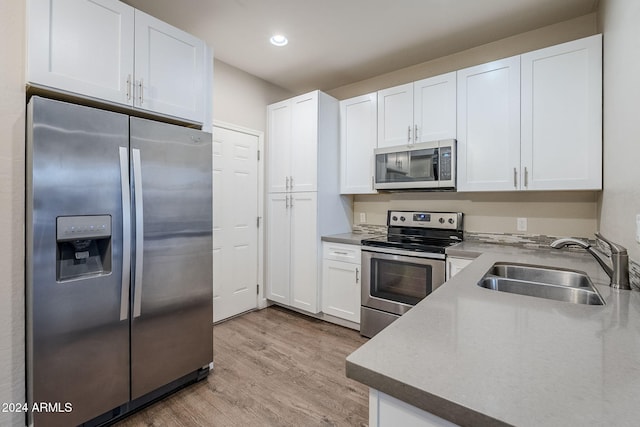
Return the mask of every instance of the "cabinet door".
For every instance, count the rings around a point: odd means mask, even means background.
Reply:
[[[322,289],[322,311],[327,314],[348,320],[356,323],[360,323],[361,288],[360,279],[360,264],[355,264],[326,259],[323,260]]]
[[[132,104],[132,90],[134,47],[134,8],[115,0],[30,0],[28,10],[28,55],[27,78],[30,83],[121,104]]]
[[[537,190],[576,189],[602,189],[602,53],[601,34],[521,55],[522,75],[522,161],[525,189]]]
[[[447,257],[446,268],[446,281],[453,277],[473,261],[473,260],[465,258]]]
[[[267,110],[268,120],[268,140],[267,144],[268,162],[268,193],[289,191],[291,148],[291,104],[289,100],[270,105]]]
[[[292,133],[291,146],[291,190],[296,192],[317,191],[317,163],[318,141],[318,92],[315,91],[310,93],[296,97],[291,100]]]
[[[377,193],[374,188],[374,151],[376,147],[377,129],[377,93],[372,93],[346,100],[340,102],[340,144],[341,154],[340,158],[341,168],[340,184],[341,194],[373,194]]]
[[[378,91],[378,140],[377,147],[379,148],[409,144],[413,142],[413,83],[402,85]]]
[[[317,229],[317,193],[313,192],[306,193],[290,193],[291,207],[291,301],[290,305],[297,308],[313,313],[319,313],[318,288],[318,266],[319,256],[318,252],[319,240]]]
[[[134,105],[138,108],[189,120],[200,124],[204,121],[205,93],[205,63],[206,57],[205,46],[203,41],[147,14],[135,10],[135,69],[136,89]]]
[[[268,215],[267,222],[266,281],[267,299],[284,304],[290,304],[290,214],[289,200],[290,195],[284,193],[268,194],[267,204],[267,211]]]
[[[457,71],[458,151],[458,191],[487,191],[516,190],[520,188],[520,56],[509,58]]]
[[[453,72],[437,76],[414,82],[414,141],[423,142],[456,138],[456,73]]]

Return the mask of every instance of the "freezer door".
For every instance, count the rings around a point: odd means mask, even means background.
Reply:
[[[135,224],[132,299],[131,350],[132,398],[136,398],[209,364],[212,360],[212,168],[211,135],[192,129],[135,118],[130,118],[132,187]]]
[[[41,412],[34,412],[35,426],[64,426],[77,425],[129,401],[129,302],[128,297],[129,269],[125,266],[123,275],[123,211],[126,207],[121,190],[123,181],[128,185],[128,161],[122,162],[126,170],[120,170],[120,147],[128,147],[128,116],[36,97],[32,97],[28,106],[27,149],[26,239],[27,325],[27,392],[30,405],[52,403]]]

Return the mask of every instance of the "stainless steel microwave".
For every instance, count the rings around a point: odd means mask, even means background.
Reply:
[[[375,189],[380,190],[455,190],[456,184],[456,143],[454,139],[445,140],[390,147],[375,149]]]

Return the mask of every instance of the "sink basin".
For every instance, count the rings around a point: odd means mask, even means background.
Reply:
[[[492,290],[579,304],[594,305],[605,305],[605,302],[589,278],[585,273],[571,270],[522,264],[502,263],[495,263],[478,283],[478,286]]]

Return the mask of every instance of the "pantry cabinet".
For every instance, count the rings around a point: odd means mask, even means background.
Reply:
[[[316,191],[318,178],[318,142],[326,132],[337,132],[337,101],[322,92],[315,91],[268,106],[269,136],[270,145],[268,152],[269,159],[268,192],[287,192]],[[325,110],[332,107],[334,117],[329,117]],[[333,129],[325,129],[325,126],[333,126]]]
[[[143,110],[200,124],[205,122],[205,111],[209,94],[207,90],[207,54],[204,42],[172,26],[116,0],[28,0],[28,48],[27,81],[33,86]]]
[[[321,263],[321,236],[351,231],[352,214],[351,203],[347,196],[341,196],[339,190],[339,106],[337,100],[318,90],[267,106],[268,126],[267,156],[268,184],[266,229],[266,298],[274,302],[312,313],[319,313],[321,309],[320,289]]]
[[[360,324],[361,290],[361,253],[359,245],[346,244],[329,242],[323,242],[322,290],[322,311],[327,314]]]
[[[458,191],[571,190],[596,190],[602,188],[602,51],[601,34],[458,71]]]
[[[340,106],[340,190],[341,194],[374,194],[378,192],[374,189],[375,163],[374,151],[377,143],[377,93],[368,94],[341,101]]]
[[[378,91],[378,148],[456,138],[456,72],[432,77],[411,83]]]
[[[305,192],[303,193],[273,193],[268,195],[268,205],[269,217],[267,234],[271,237],[278,236],[268,239],[267,262],[268,266],[267,291],[267,298],[296,308],[314,313],[319,312],[318,289],[316,279],[318,275],[317,210],[317,192]]]

